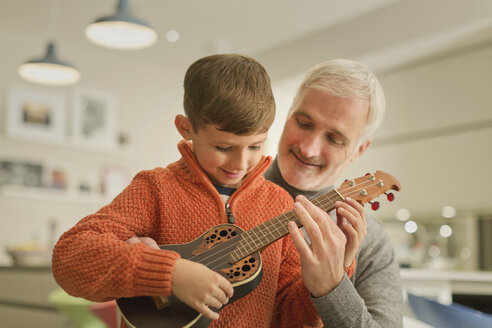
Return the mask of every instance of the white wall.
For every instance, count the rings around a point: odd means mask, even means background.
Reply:
[[[461,213],[492,211],[492,198],[490,192],[492,181],[492,173],[489,166],[492,161],[492,127],[462,132],[458,129],[466,124],[480,124],[492,120],[492,66],[490,62],[492,55],[492,46],[489,45],[402,68],[395,71],[381,75],[381,81],[387,97],[387,116],[376,136],[374,146],[349,170],[348,175],[356,175],[377,169],[386,170],[398,178],[403,187],[394,204],[388,205],[381,212],[392,217],[396,208],[402,207],[407,208],[414,214],[439,214],[442,206],[447,205],[455,206]],[[447,134],[437,137],[426,137],[420,140],[397,141],[393,144],[377,146],[378,140],[392,140],[392,137],[408,134],[416,138],[437,132],[448,127],[457,127],[453,129],[444,130]]]
[[[126,53],[107,50],[88,44],[81,33],[74,35],[61,31],[60,56],[73,62],[84,73],[80,85],[115,92],[119,100],[118,129],[129,134],[132,140],[127,150],[107,152],[8,140],[3,136],[5,115],[1,116],[0,159],[25,159],[60,162],[66,165],[73,181],[80,176],[88,175],[97,180],[102,167],[108,164],[124,165],[132,175],[140,170],[165,165],[178,157],[176,143],[179,139],[173,123],[174,116],[181,111],[182,81],[187,65],[164,65],[166,51],[177,51],[166,47],[150,56],[144,51],[137,53]],[[490,128],[478,131],[383,146],[374,145],[347,173],[347,177],[354,177],[377,169],[386,170],[397,177],[404,187],[393,204],[384,204],[380,215],[391,216],[397,208],[405,207],[416,213],[436,212],[443,205],[454,205],[460,210],[492,210],[488,186],[492,182],[490,170],[492,132]],[[439,60],[402,68],[379,75],[387,96],[388,114],[375,140],[407,133],[416,133],[491,118],[491,69],[492,47],[486,47]],[[53,219],[58,222],[58,235],[85,215],[94,211],[104,204],[104,200],[94,202],[36,199],[5,196],[0,193],[0,264],[9,260],[2,252],[4,246],[37,238],[46,245],[48,239],[48,222]],[[0,65],[1,108],[4,115],[7,96],[6,91],[11,85],[24,84],[17,75],[17,67],[25,60],[42,54],[45,45],[46,31],[35,28],[2,8],[0,35],[2,54]],[[296,82],[278,79],[273,81],[279,110],[266,150],[268,154],[274,154],[284,118],[296,88]],[[280,77],[282,68],[273,63],[283,53],[280,49],[265,57],[259,54],[258,58],[270,72],[269,62],[274,68],[272,76]],[[44,9],[33,8],[30,23],[42,25],[35,13]],[[52,89],[62,92],[69,99],[75,87]],[[190,62],[205,53],[185,53]],[[302,55],[297,52],[295,62]],[[84,27],[85,22],[74,22]],[[68,115],[72,109],[67,106]]]
[[[2,58],[0,62],[0,159],[16,159],[60,163],[68,169],[70,183],[76,184],[79,178],[88,176],[97,183],[102,169],[107,165],[122,165],[133,175],[140,170],[165,165],[178,157],[176,144],[179,139],[174,127],[174,116],[181,111],[182,85],[186,65],[168,63],[163,54],[175,51],[163,41],[150,53],[146,50],[134,52],[114,51],[95,46],[85,39],[83,29],[92,18],[101,14],[99,6],[92,4],[94,13],[80,20],[63,21],[67,15],[60,15],[58,38],[58,54],[60,58],[74,64],[82,73],[82,78],[77,86],[65,87],[42,87],[22,81],[17,73],[18,66],[26,60],[43,56],[48,36],[49,10],[46,2],[29,1],[29,9],[21,13],[17,5],[10,1],[2,1],[0,12],[0,39]],[[88,87],[117,94],[118,104],[117,128],[130,136],[130,145],[124,149],[112,151],[86,150],[80,148],[10,140],[5,137],[6,106],[8,98],[8,89],[15,85],[26,86],[40,90],[48,90],[62,93],[67,99],[66,113],[69,119],[72,111],[72,96],[76,87]],[[96,210],[104,204],[104,200],[92,201],[67,201],[63,198],[37,199],[6,196],[0,191],[0,264],[10,261],[4,252],[6,246],[26,242],[36,238],[45,246],[48,242],[48,222],[53,219],[58,222],[57,234],[60,234],[84,216]],[[60,12],[77,10],[81,2],[60,2]],[[185,59],[193,60],[205,54],[182,54]],[[68,125],[67,139],[70,134]],[[63,26],[71,27],[63,30]]]

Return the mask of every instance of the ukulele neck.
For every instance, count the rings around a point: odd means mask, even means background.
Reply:
[[[294,221],[299,228],[303,225],[292,210],[280,215],[262,224],[242,233],[236,248],[229,256],[229,263],[234,263],[251,254],[260,250],[288,234],[288,222]],[[310,201],[326,212],[328,212],[334,209],[336,201],[343,201],[344,197],[335,189]]]

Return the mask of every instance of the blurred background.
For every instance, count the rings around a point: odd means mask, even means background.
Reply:
[[[387,98],[387,114],[368,151],[348,169],[346,179],[378,170],[388,171],[400,181],[402,188],[392,203],[381,197],[381,208],[373,214],[384,226],[394,244],[405,287],[445,302],[460,301],[483,311],[492,311],[492,208],[490,163],[492,159],[492,2],[488,0],[367,0],[175,1],[143,0],[123,1],[129,14],[151,27],[148,46],[132,50],[107,47],[89,40],[87,27],[102,17],[114,15],[119,2],[115,0],[0,0],[0,33],[1,49],[0,76],[0,258],[1,290],[25,288],[42,298],[55,286],[45,280],[50,276],[49,253],[59,236],[87,214],[97,211],[123,189],[138,171],[166,165],[178,158],[177,143],[180,138],[174,127],[174,116],[182,112],[182,81],[187,67],[198,58],[215,53],[235,52],[251,55],[264,65],[271,77],[277,104],[277,116],[269,135],[266,152],[274,156],[286,114],[306,70],[322,61],[335,58],[348,58],[363,62],[379,76]],[[24,64],[34,64],[44,57],[51,42],[57,59],[68,65],[76,80],[67,85],[42,84],[20,77],[29,70]],[[26,297],[5,294],[0,296],[0,312],[18,320],[46,320],[52,326],[59,326],[59,317],[46,311],[52,305]]]

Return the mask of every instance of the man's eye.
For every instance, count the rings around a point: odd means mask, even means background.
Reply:
[[[232,147],[223,147],[215,146],[215,147],[218,151],[225,152],[229,151],[231,148]]]
[[[342,145],[343,143],[343,142],[337,139],[330,136],[327,136],[327,139],[332,143],[336,145]]]
[[[309,128],[311,126],[308,122],[302,121],[298,119],[296,119],[297,124],[302,128]]]

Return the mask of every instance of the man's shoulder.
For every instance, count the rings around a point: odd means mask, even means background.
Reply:
[[[370,215],[366,215],[367,227],[367,232],[363,242],[361,246],[361,251],[387,252],[393,252],[393,246],[382,224],[376,219]]]
[[[370,231],[375,234],[385,234],[385,231],[383,225],[375,218],[370,215],[367,215],[366,213],[367,229],[369,234],[369,230]]]

